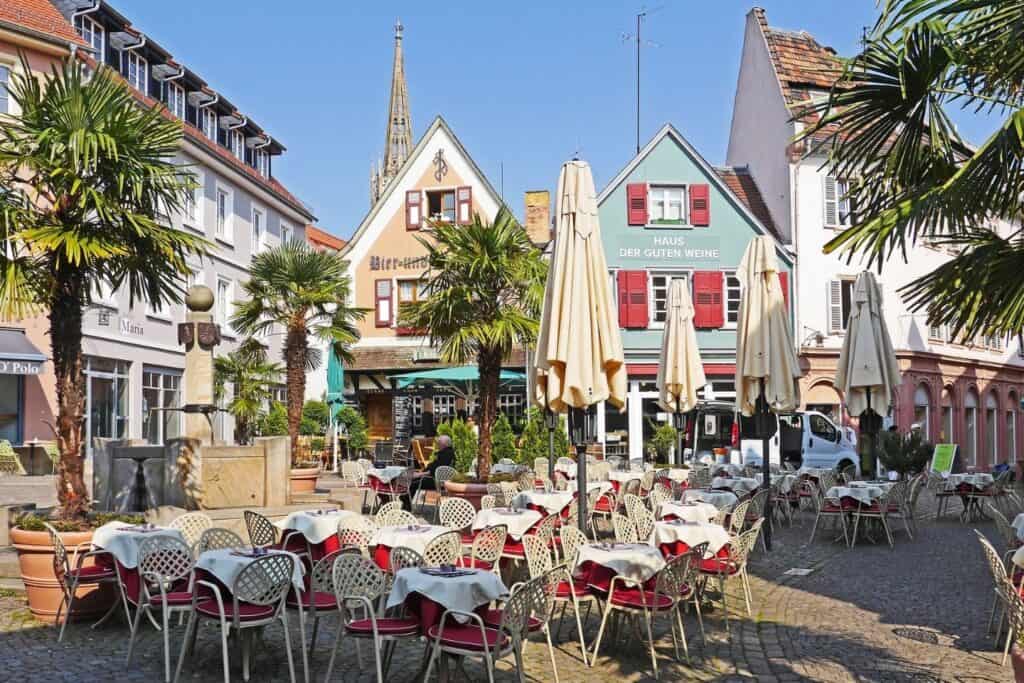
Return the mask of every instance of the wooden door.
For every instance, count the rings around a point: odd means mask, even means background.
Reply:
[[[367,423],[370,439],[391,439],[393,434],[392,413],[392,398],[390,394],[372,394],[367,397],[366,407]]]

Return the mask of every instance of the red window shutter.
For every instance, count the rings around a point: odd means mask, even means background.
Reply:
[[[709,185],[705,184],[697,184],[689,186],[689,196],[690,224],[699,227],[705,227],[710,225]]]
[[[471,186],[459,186],[456,191],[456,216],[458,225],[469,225],[472,221],[472,190]]]
[[[619,270],[617,275],[619,327],[627,329],[642,329],[647,327],[648,323],[647,288],[647,271],[635,271]]]
[[[693,277],[694,327],[706,329],[721,328],[724,324],[724,306],[723,302],[724,274],[720,271],[695,271]]]
[[[789,295],[788,276],[788,272],[784,271],[779,271],[778,276],[780,285],[784,299],[786,315],[789,316]]]
[[[392,307],[392,281],[389,279],[378,279],[374,281],[374,305],[375,327],[388,327],[391,325],[393,316]]]
[[[627,185],[627,219],[628,225],[645,226],[648,221],[647,196],[648,187],[646,183],[632,183]]]
[[[406,230],[419,230],[422,224],[422,199],[420,191],[416,190],[406,192],[405,206],[406,216]]]

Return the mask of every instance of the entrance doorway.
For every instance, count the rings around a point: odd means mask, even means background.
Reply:
[[[86,397],[86,453],[91,456],[94,438],[126,439],[128,429],[129,363],[116,360],[87,357],[85,361]]]
[[[393,435],[392,398],[391,394],[371,394],[366,397],[366,412],[369,437],[374,440],[391,439]]]

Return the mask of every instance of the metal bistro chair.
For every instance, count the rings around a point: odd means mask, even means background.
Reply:
[[[615,539],[619,543],[639,543],[636,528],[632,520],[628,517],[614,512],[611,516]]]
[[[379,527],[392,527],[416,525],[421,521],[413,514],[399,507],[399,509],[393,509],[383,515],[379,514],[374,518]]]
[[[93,586],[107,583],[117,585],[119,581],[112,556],[107,550],[92,550],[91,544],[84,543],[74,547],[70,556],[57,530],[46,523],[54,549],[53,570],[63,594],[56,614],[55,623],[61,623],[57,642],[62,642],[65,628],[73,613],[73,605],[78,588],[84,586]],[[114,602],[104,616],[91,627],[94,629],[108,619],[116,610],[120,603],[123,603],[128,623],[132,623],[128,606],[123,597],[123,592],[119,591],[122,599]],[[93,564],[85,567],[84,562],[90,558],[102,558],[109,559],[110,565]],[[66,606],[66,618],[61,622],[61,613]]]
[[[437,536],[426,545],[423,555],[424,565],[430,567],[439,567],[443,565],[455,565],[462,559],[462,547],[460,534],[456,531],[450,531]]]
[[[337,535],[340,549],[352,548],[357,549],[364,557],[369,558],[369,546],[377,525],[368,518],[348,518],[339,521]]]
[[[232,531],[224,528],[213,527],[202,532],[199,539],[196,544],[194,551],[196,557],[209,550],[220,549],[240,549],[246,547],[246,545],[242,538]]]
[[[287,596],[293,585],[294,559],[290,554],[275,553],[253,560],[237,576],[230,587],[231,601],[226,605],[218,583],[199,580],[194,584],[212,592],[213,597],[200,599],[198,589],[193,593],[192,610],[184,638],[174,681],[178,681],[188,652],[193,648],[199,617],[220,620],[223,669],[225,683],[230,683],[228,633],[232,629],[237,632],[242,645],[243,679],[248,682],[251,650],[251,633],[279,620],[282,624],[291,682],[295,683],[295,673],[285,604]]]
[[[466,567],[491,571],[500,575],[500,561],[507,537],[507,525],[495,525],[483,529],[474,536],[469,553],[462,556],[459,562],[461,566]]]
[[[130,668],[136,638],[140,626],[141,618],[144,613],[151,619],[154,610],[160,611],[162,620],[162,631],[164,650],[164,664],[165,682],[171,680],[170,665],[169,618],[173,612],[183,613],[192,611],[193,599],[194,561],[191,547],[175,538],[167,536],[157,536],[145,540],[140,545],[138,553],[138,570],[140,589],[134,621],[131,625],[131,631],[125,667]]]
[[[571,606],[575,617],[582,655],[586,665],[588,660],[584,634],[583,621],[580,616],[580,607],[583,602],[587,604],[587,619],[592,605],[598,602],[597,596],[589,591],[584,579],[574,577],[572,570],[575,566],[579,548],[588,543],[588,539],[577,526],[564,525],[559,529],[564,561],[562,567],[564,574],[556,586],[554,598],[555,606],[561,605],[562,609],[559,618],[559,631],[567,608]]]
[[[740,580],[748,616],[751,616],[751,595],[746,568],[748,557],[756,542],[760,532],[763,519],[759,519],[750,529],[737,536],[731,538],[728,547],[728,557],[718,557],[699,559],[699,571],[704,582],[711,578],[716,578],[719,585],[719,591],[722,602],[722,611],[725,618],[727,630],[729,626],[728,609],[726,597],[726,585],[728,580],[735,577]]]
[[[251,510],[245,510],[243,514],[245,523],[251,543],[254,547],[262,547],[288,550],[300,554],[310,555],[307,543],[300,532],[293,530],[287,532],[278,543],[278,528],[266,517],[261,514]]]
[[[167,528],[179,530],[186,543],[193,551],[200,537],[204,531],[213,527],[212,519],[204,513],[200,512],[190,512],[178,516],[169,523]]]
[[[446,498],[441,502],[439,516],[441,525],[460,533],[464,544],[472,544],[475,535],[471,529],[476,515],[476,510],[470,502],[462,498]]]

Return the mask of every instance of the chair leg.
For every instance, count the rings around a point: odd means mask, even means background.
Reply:
[[[62,640],[67,623],[72,617],[72,606],[75,594],[77,590],[77,581],[73,581],[71,587],[66,596],[66,601],[62,600],[62,605],[66,603],[66,613],[63,621],[61,625],[58,637],[58,643],[62,642]],[[60,612],[58,609],[58,620]]]
[[[517,676],[519,683],[525,683],[524,675],[523,656],[521,649],[514,647],[514,654],[516,662]],[[555,673],[555,681],[558,683],[557,671],[554,667],[553,650],[552,652],[552,666]],[[493,683],[493,675],[491,679]]]
[[[599,648],[605,628],[608,617],[611,610],[610,600],[605,608],[595,643],[595,649],[590,660],[591,666],[596,662],[599,655]]]
[[[336,656],[341,642],[344,629],[344,625],[340,613],[339,614],[338,625],[331,654],[329,661],[325,678],[325,682],[329,682],[331,677]],[[359,668],[362,669],[361,661],[359,661]]]
[[[170,683],[170,646],[169,623],[169,611],[165,604],[161,610],[163,630],[164,650],[165,676],[165,683]],[[147,614],[149,611],[147,606]],[[136,628],[139,627],[137,623]]]
[[[308,653],[311,651],[312,647],[308,650],[305,646],[304,611],[300,606],[298,610],[299,619],[300,641],[300,651],[302,656],[303,674],[305,683],[309,683],[309,660]],[[286,640],[289,646],[290,653],[290,637],[286,626],[285,632]],[[287,623],[285,614],[282,610],[282,618],[286,625]],[[316,621],[314,616],[314,635]]]
[[[375,639],[374,642],[374,649],[377,683],[384,683],[382,664],[381,643]]]
[[[423,680],[423,683],[428,683],[431,674],[433,669],[434,663],[437,658],[439,653],[439,649],[436,640],[432,648],[431,654]]]
[[[197,616],[195,612],[191,612],[182,643],[174,678],[174,683],[177,683],[187,654],[192,647],[191,637],[196,628],[196,622]]]
[[[295,683],[296,679],[291,645],[290,634],[288,626],[287,614],[287,610],[281,610],[281,619],[283,626],[287,660],[288,660],[290,679],[291,683]],[[308,683],[308,666],[305,659],[305,648],[304,645],[301,649],[303,653],[305,669],[305,679]],[[302,624],[301,613],[300,609],[300,630]],[[304,643],[304,635],[303,637],[303,645]]]
[[[674,608],[675,615],[677,622],[684,652],[688,665],[692,664],[688,648],[688,642],[686,636],[681,610],[682,602]]]
[[[643,615],[646,628],[649,647],[654,675],[654,679],[658,680],[659,676],[657,662],[657,658],[655,650],[651,625],[652,618],[650,613],[645,608]]]
[[[125,664],[126,669],[130,668],[132,658],[136,635],[139,629],[142,613],[145,608],[140,607],[136,612],[133,622],[130,622],[130,636]],[[169,678],[169,669],[166,676]],[[166,642],[165,644],[165,656],[166,654]],[[166,627],[165,629],[165,637],[166,635]]]
[[[589,666],[583,628],[580,618],[579,609],[579,605],[574,596],[572,598],[572,604],[578,631],[578,635],[580,640],[581,652],[585,665]]]
[[[544,626],[544,632],[547,642],[552,669],[552,671],[555,683],[559,683],[559,678],[555,658],[554,650],[551,637],[549,624]],[[522,653],[517,650],[517,667],[521,667],[521,662],[518,661]]]
[[[248,682],[250,677],[250,660],[252,640],[252,635],[250,631],[244,630],[240,630],[238,639],[240,642],[243,673],[243,681]]]

